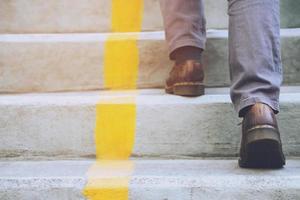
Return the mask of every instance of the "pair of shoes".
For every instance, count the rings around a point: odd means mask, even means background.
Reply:
[[[279,130],[274,112],[269,106],[261,103],[257,103],[249,108],[244,116],[242,124],[242,136],[240,152],[239,166],[243,168],[282,168],[285,163],[285,158],[283,153]],[[170,77],[166,81],[165,91],[168,93],[183,96],[199,96],[204,94],[204,86],[203,82],[204,76],[203,68],[200,62],[193,60],[187,60],[186,62],[179,64],[175,64],[175,65],[170,73]]]

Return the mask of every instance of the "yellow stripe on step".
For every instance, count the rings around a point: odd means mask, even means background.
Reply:
[[[105,44],[104,63],[104,88],[109,89],[135,89],[137,81],[138,76],[139,56],[137,44],[137,38],[120,38],[119,40],[117,36],[110,36]]]
[[[83,193],[88,199],[93,200],[127,200],[129,192],[128,187],[130,179],[130,176],[132,172],[135,164],[131,161],[98,161],[91,166],[87,175],[88,177],[88,181],[87,185],[84,190]]]
[[[144,4],[143,0],[112,0],[112,23],[111,27],[113,32],[140,32],[142,24],[143,14],[143,8]]]
[[[131,155],[134,143],[136,123],[136,105],[134,96],[130,96],[128,97],[121,97],[103,100],[99,102],[96,108],[96,124],[95,135],[96,153],[97,159],[106,160],[115,160],[128,159]]]
[[[96,121],[95,138],[97,162],[90,168],[87,175],[88,179],[88,182],[84,189],[83,194],[90,200],[128,200],[130,176],[133,170],[134,166],[132,162],[127,159],[131,156],[134,143],[136,123],[136,109],[135,96],[102,99],[97,105],[96,110]]]
[[[136,89],[136,84],[138,75],[139,55],[138,47],[137,46],[138,34],[132,34],[129,36],[121,38],[120,36],[112,34],[108,38],[104,50],[104,88],[109,89]],[[118,32],[121,36],[120,32],[140,32],[142,24],[143,10],[143,0],[132,0],[128,1],[124,0],[112,0],[112,32]]]
[[[82,193],[90,200],[128,200],[129,184],[130,176],[134,168],[132,162],[128,161],[133,149],[135,135],[136,121],[136,104],[135,93],[132,96],[103,99],[96,104],[96,117],[95,140],[97,162],[88,170],[88,182]],[[105,44],[104,52],[104,72],[103,76],[105,89],[136,89],[138,73],[139,59],[139,53],[137,45],[138,35],[137,33],[124,34],[120,33],[113,33],[108,38]],[[112,32],[140,32],[142,23],[143,9],[143,0],[112,0]],[[105,160],[124,160],[122,161],[103,161]]]

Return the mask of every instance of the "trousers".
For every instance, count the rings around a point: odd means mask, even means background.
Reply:
[[[230,92],[230,96],[235,109],[239,114],[240,118],[243,109],[256,103],[263,103],[268,105],[273,109],[275,113],[279,113],[279,102],[280,86],[282,83],[282,65],[280,51],[280,17],[279,0],[228,0],[229,30],[228,40],[229,64],[231,84]],[[170,55],[178,48],[186,46],[192,46],[205,50],[206,34],[206,22],[204,10],[203,0],[160,0],[160,4],[164,23],[166,40],[169,48]]]

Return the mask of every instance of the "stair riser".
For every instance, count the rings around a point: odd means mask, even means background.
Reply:
[[[240,139],[240,122],[230,103],[229,96],[217,95],[207,95],[197,99],[180,98],[167,95],[163,96],[157,95],[146,95],[137,98],[137,105],[136,128],[133,156],[166,157],[197,156],[209,157],[214,156],[237,156]],[[0,104],[1,137],[0,150],[0,157],[5,158],[12,157],[22,159],[33,157],[51,157],[64,158],[95,157],[94,133],[95,123],[95,105],[102,94],[90,96],[50,97],[44,97],[44,101],[36,97],[31,97],[8,99]],[[300,95],[285,94],[281,95],[281,113],[278,118],[285,152],[287,156],[300,156],[300,139],[299,135],[300,113]]]
[[[58,91],[78,91],[104,88],[103,79],[103,65],[104,45],[108,34],[86,35],[61,35],[33,35],[24,37],[11,35],[0,37],[0,70],[2,74],[0,78],[0,92],[35,92]],[[139,56],[139,73],[137,83],[138,88],[162,88],[170,70],[173,64],[168,59],[168,54],[166,45],[164,41],[164,34],[161,32],[142,33],[138,42]],[[205,80],[206,85],[210,87],[221,86],[229,86],[230,84],[228,61],[227,32],[225,31],[217,32],[213,31],[208,33],[208,38],[207,47],[203,59],[206,77]],[[300,67],[300,32],[297,28],[296,34],[291,35],[285,30],[282,34],[282,55],[285,85],[300,85]]]
[[[94,32],[111,32],[111,0],[91,0],[87,3],[83,1],[65,0],[53,0],[48,2],[31,0],[27,1],[22,1],[15,0],[11,1],[1,1],[0,4],[1,11],[0,24],[0,33],[55,33]],[[221,29],[225,29],[228,27],[227,4],[227,0],[205,0],[205,9],[208,28]],[[142,30],[146,31],[163,30],[163,24],[158,0],[145,0],[144,12]],[[300,27],[299,1],[291,0],[281,1],[281,25],[283,28],[292,27]]]

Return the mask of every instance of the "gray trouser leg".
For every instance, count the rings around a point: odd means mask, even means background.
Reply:
[[[228,8],[229,20],[229,55],[230,73],[232,82],[231,91],[231,99],[238,113],[244,108],[258,102],[267,104],[277,112],[279,111],[279,97],[280,87],[282,80],[282,74],[280,52],[280,43],[279,4],[279,0],[228,0],[229,4]],[[183,46],[194,46],[204,49],[206,39],[205,24],[205,20],[202,0],[160,0],[166,33],[166,39],[171,53],[176,49]]]
[[[176,49],[185,46],[192,46],[204,49],[206,40],[206,23],[204,15],[204,8],[202,0],[160,0],[160,4],[163,16],[167,43],[169,47],[169,53],[172,60],[172,52]]]
[[[237,111],[241,114],[241,110],[246,107],[254,104],[258,102],[268,104],[275,112],[279,112],[279,97],[280,87],[282,80],[282,70],[280,52],[280,38],[279,7],[279,0],[229,0],[228,12],[229,16],[229,61],[232,84],[231,89],[231,99]]]

